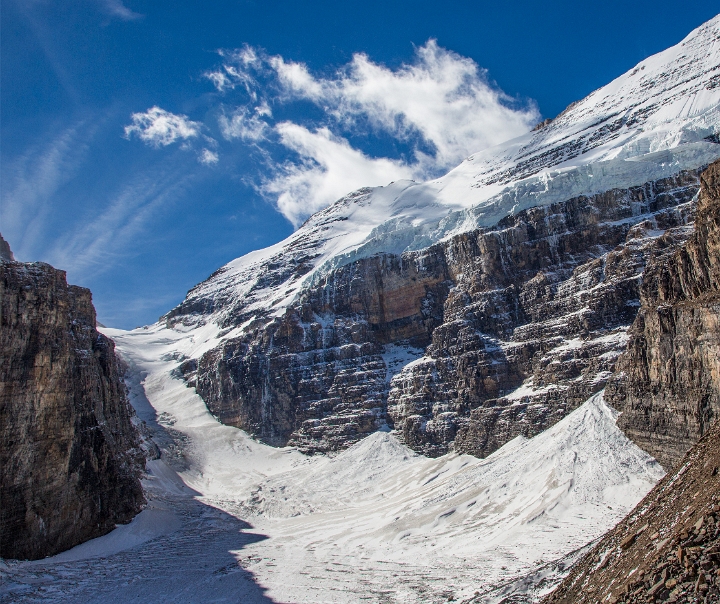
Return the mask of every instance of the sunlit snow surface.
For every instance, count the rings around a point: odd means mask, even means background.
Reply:
[[[597,395],[558,424],[533,439],[516,438],[485,460],[453,454],[436,459],[421,457],[399,443],[391,433],[379,432],[334,457],[306,457],[291,449],[277,449],[260,444],[240,430],[218,424],[195,392],[171,374],[178,351],[192,352],[193,337],[163,328],[123,332],[106,329],[131,367],[131,398],[141,417],[167,438],[163,459],[151,462],[146,482],[151,504],[132,524],[46,561],[11,565],[0,595],[23,601],[126,602],[138,597],[143,601],[237,601],[316,602],[426,602],[468,599],[477,591],[483,595],[528,576],[549,572],[547,563],[564,557],[613,526],[663,476],[660,466],[624,437],[615,424],[616,414]]]
[[[720,157],[720,147],[712,137],[720,131],[720,17],[715,17],[675,47],[652,57],[568,110],[543,129],[475,155],[441,179],[426,183],[400,182],[351,194],[314,216],[287,240],[229,263],[187,296],[207,313],[186,315],[171,329],[160,324],[131,332],[106,330],[130,365],[131,401],[163,446],[163,459],[148,463],[148,508],[128,526],[46,561],[0,565],[2,601],[123,602],[434,602],[470,599],[476,591],[487,603],[516,588],[531,599],[547,588],[532,581],[558,575],[551,564],[604,533],[629,511],[663,474],[659,466],[622,435],[615,425],[615,414],[597,395],[552,428],[530,440],[515,439],[484,460],[451,454],[435,460],[417,456],[386,432],[376,433],[335,457],[304,457],[295,450],[266,447],[239,430],[218,424],[197,395],[171,374],[183,358],[198,358],[225,338],[237,337],[259,312],[281,314],[300,292],[338,265],[381,251],[418,250],[459,232],[491,224],[518,210],[619,187],[635,186],[705,164]],[[387,350],[386,359],[391,374],[414,360],[420,351]],[[226,313],[244,319],[229,331],[218,326]]]

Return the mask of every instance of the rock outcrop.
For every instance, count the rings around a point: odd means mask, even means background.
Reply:
[[[7,262],[15,260],[14,256],[8,243],[4,239],[0,234],[0,262]]]
[[[690,234],[700,170],[720,158],[720,86],[720,16],[692,32],[683,42],[640,63],[637,67],[573,105],[549,123],[502,145],[476,153],[443,177],[422,184],[407,180],[355,191],[312,216],[285,241],[230,262],[190,291],[183,303],[164,317],[164,327],[194,338],[195,358],[179,358],[175,374],[184,376],[221,422],[240,427],[273,445],[292,444],[309,453],[339,450],[378,429],[393,429],[412,449],[435,457],[453,448],[484,457],[517,435],[532,436],[552,425],[605,385],[627,343],[627,331],[640,309],[640,285],[647,260],[682,245]]]
[[[638,312],[642,271],[658,236],[670,228],[685,233],[700,182],[696,171],[684,171],[676,176],[629,189],[619,189],[520,212],[492,227],[468,232],[421,251],[398,255],[382,254],[352,262],[327,274],[278,317],[253,319],[240,338],[229,338],[196,362],[188,361],[178,367],[222,422],[240,427],[275,445],[293,444],[308,452],[338,450],[384,426],[395,428],[409,447],[431,456],[445,454],[454,441],[458,450],[484,457],[519,434],[531,437],[555,423],[603,387],[626,343],[626,331]],[[405,355],[402,371],[393,370],[393,359]],[[245,317],[230,317],[228,328]]]
[[[712,422],[720,416],[720,162],[715,162],[703,173],[693,235],[681,245],[671,232],[661,237],[647,266],[641,289],[641,308],[629,334],[628,351],[618,360],[618,372],[608,384],[606,399],[622,413],[618,424],[629,437],[669,469],[676,465],[687,451],[708,429]]]
[[[122,379],[115,356],[113,342],[95,330],[96,317],[89,290],[67,284],[65,273],[43,263],[14,263],[9,251],[0,263],[0,556],[7,558],[35,559],[56,553],[113,530],[116,524],[129,522],[145,503],[139,478],[144,465]]]
[[[716,422],[684,458],[676,470],[668,474],[644,499],[629,516],[608,533],[572,570],[559,587],[543,600],[543,604],[631,604],[649,602],[695,603],[720,601],[720,422]]]
[[[639,304],[639,283],[648,256],[659,233],[685,225],[691,218],[691,200],[699,185],[696,172],[684,172],[675,177],[624,190],[614,190],[528,210],[505,219],[493,228],[464,235],[451,241],[445,252],[457,278],[443,308],[443,323],[432,333],[432,342],[421,360],[409,366],[393,379],[387,411],[408,445],[427,455],[445,454],[453,440],[456,451],[484,457],[518,435],[530,437],[550,427],[602,388],[613,371],[616,358],[625,347],[627,328],[634,318]]]
[[[667,602],[720,602],[720,415],[720,291],[720,160],[703,172],[693,233],[681,244],[668,232],[660,238],[646,269],[641,289],[642,305],[630,332],[629,347],[619,360],[617,373],[608,382],[606,395],[622,413],[618,425],[634,440],[669,468],[674,468],[621,524],[614,528],[579,562],[559,587],[545,600],[546,604],[607,602],[614,604],[654,601]]]

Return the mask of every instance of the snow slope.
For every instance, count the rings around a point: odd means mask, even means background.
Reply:
[[[400,181],[387,186],[355,191],[312,217],[287,240],[232,261],[188,294],[187,306],[213,314],[216,322],[240,308],[248,324],[256,312],[271,310],[278,316],[304,287],[308,287],[333,268],[376,253],[420,250],[451,235],[495,223],[505,216],[526,208],[613,189],[635,186],[704,165],[720,157],[717,135],[720,131],[720,15],[690,33],[680,44],[640,62],[635,68],[570,107],[546,127],[473,155],[445,176],[430,182]]]
[[[526,578],[552,575],[549,563],[564,559],[612,526],[662,477],[661,467],[623,436],[615,424],[616,415],[598,394],[551,429],[532,439],[517,438],[484,460],[454,453],[434,460],[418,456],[387,433],[379,432],[334,457],[306,457],[291,449],[277,449],[260,444],[238,429],[221,425],[208,412],[201,399],[172,373],[178,351],[192,346],[192,337],[157,328],[126,333],[107,329],[132,369],[131,399],[163,449],[163,458],[150,464],[147,482],[151,508],[129,526],[49,560],[6,567],[1,593],[16,601],[124,602],[141,593],[145,601],[204,601],[208,593],[216,599],[237,595],[241,578],[249,601],[306,602],[355,602],[359,601],[418,602],[468,598],[477,592],[489,594],[501,588],[527,590]],[[191,590],[181,579],[176,584],[163,578],[186,576],[197,582]],[[240,539],[242,546],[232,547],[233,539]]]

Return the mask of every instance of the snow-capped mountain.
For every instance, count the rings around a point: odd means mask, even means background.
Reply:
[[[428,182],[398,181],[387,186],[357,190],[311,217],[288,239],[268,248],[248,254],[226,265],[190,292],[184,306],[212,310],[214,322],[242,308],[243,316],[269,309],[278,317],[303,288],[309,287],[334,268],[379,253],[398,253],[426,248],[453,235],[493,225],[504,217],[531,207],[564,201],[570,198],[637,186],[704,165],[719,157],[718,136],[720,124],[720,16],[690,33],[680,44],[640,62],[635,68],[568,108],[548,124],[521,137],[473,155],[442,178]]]
[[[642,510],[593,550],[590,543],[615,524],[650,488],[718,414],[718,276],[720,245],[720,15],[662,54],[657,54],[525,136],[474,155],[444,177],[428,183],[400,182],[352,193],[312,217],[287,240],[229,263],[196,288],[157,324],[129,332],[105,329],[127,363],[131,402],[145,425],[146,449],[162,453],[149,461],[144,485],[149,504],[133,523],[53,559],[0,567],[5,579],[0,596],[110,602],[177,597],[187,601],[236,598],[246,601],[359,601],[417,602],[461,600],[467,604],[538,601],[586,551],[580,571],[614,573],[614,582],[596,581],[597,592],[641,598],[664,587],[668,569],[685,582],[690,573],[668,544],[708,546],[718,535],[700,528],[720,507],[714,493],[698,498],[703,477],[718,475],[710,460],[694,464],[682,496],[705,507],[683,507],[668,528],[654,511],[657,533],[640,526]],[[643,578],[616,571],[637,558],[649,571]],[[666,499],[682,469],[659,487]],[[93,555],[105,558],[100,566],[86,563]]]
[[[273,444],[294,444],[309,452],[341,449],[378,429],[396,429],[405,443],[424,454],[439,455],[453,448],[485,456],[518,434],[532,436],[556,422],[604,386],[626,342],[625,332],[637,313],[643,268],[659,236],[671,228],[677,243],[689,235],[700,170],[720,156],[720,16],[698,28],[679,44],[654,56],[524,136],[474,155],[443,177],[425,184],[405,181],[352,193],[312,217],[287,240],[233,261],[189,292],[185,301],[165,317],[167,329],[188,331],[197,342],[196,352],[177,367],[222,422],[239,426]]]

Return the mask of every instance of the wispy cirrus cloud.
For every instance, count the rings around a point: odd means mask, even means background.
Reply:
[[[133,11],[123,4],[122,0],[100,0],[102,6],[109,15],[125,21],[130,21],[139,19],[144,16]]]
[[[95,131],[95,124],[80,122],[50,137],[47,142],[33,146],[13,161],[2,165],[2,185],[0,189],[0,223],[4,234],[10,242],[17,257],[23,260],[33,260],[48,232],[48,216],[53,198],[74,176],[85,160]]]
[[[116,267],[119,260],[133,254],[133,245],[164,209],[176,201],[201,174],[188,170],[188,161],[179,155],[165,165],[149,165],[130,179],[108,183],[100,200],[79,199],[75,191],[80,185],[77,180],[86,170],[104,118],[93,115],[31,147],[13,161],[2,164],[0,184],[0,229],[19,261],[46,261],[66,271],[74,282],[85,281]]]
[[[246,107],[237,107],[229,117],[226,115],[221,115],[219,119],[219,124],[223,137],[229,140],[237,138],[246,141],[259,141],[266,138],[271,128],[265,119],[272,116],[272,112],[266,103],[258,106],[253,109]]]
[[[83,279],[94,277],[114,267],[120,257],[128,256],[130,244],[145,230],[155,215],[170,204],[184,192],[195,177],[180,167],[159,172],[155,169],[149,169],[145,174],[139,174],[120,188],[116,193],[110,195],[102,211],[91,220],[77,222],[74,229],[68,229],[63,237],[56,239],[53,246],[47,253],[48,262],[73,273]]]

